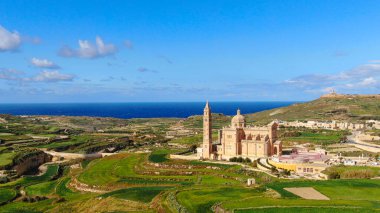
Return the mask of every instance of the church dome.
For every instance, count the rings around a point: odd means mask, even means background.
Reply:
[[[245,125],[245,118],[242,114],[241,116],[240,109],[237,110],[237,115],[234,116],[231,121],[231,126],[234,127],[244,127]]]

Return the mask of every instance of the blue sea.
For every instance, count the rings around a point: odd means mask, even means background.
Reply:
[[[23,104],[0,104],[0,114],[25,115],[32,115],[81,116],[104,117],[127,118],[157,118],[168,117],[185,118],[192,115],[198,115],[203,114],[204,102],[160,102],[158,103],[66,103]],[[213,113],[222,113],[226,115],[235,115],[237,108],[241,109],[242,114],[254,113],[260,111],[286,106],[290,105],[297,102],[209,102]]]

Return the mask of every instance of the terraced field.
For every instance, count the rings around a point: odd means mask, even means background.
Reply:
[[[104,211],[177,212],[179,208],[186,212],[211,212],[218,209],[236,212],[291,212],[295,211],[304,212],[332,212],[371,212],[380,209],[380,191],[375,189],[380,188],[380,180],[371,179],[314,181],[277,179],[260,172],[253,171],[242,166],[198,161],[186,161],[169,159],[167,155],[175,150],[156,149],[151,153],[122,153],[90,161],[86,161],[73,168],[55,165],[50,165],[46,173],[40,176],[27,176],[5,184],[0,184],[0,208],[1,212],[39,212],[43,211],[62,212]],[[331,199],[329,200],[305,200],[283,189],[288,187],[311,187]],[[17,196],[22,190],[27,197],[34,198],[38,196],[45,199],[33,202],[25,201]],[[245,186],[247,178],[256,178],[257,185],[250,187]],[[5,202],[13,200],[10,204]]]

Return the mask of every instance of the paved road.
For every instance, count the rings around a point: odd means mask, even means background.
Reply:
[[[356,147],[367,151],[374,152],[380,152],[380,146],[375,144],[367,143],[369,142],[364,142],[356,138],[356,135],[360,134],[359,132],[355,131],[351,133],[353,134],[347,137],[348,143],[352,144]]]

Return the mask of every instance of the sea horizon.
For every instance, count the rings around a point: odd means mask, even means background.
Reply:
[[[79,116],[102,117],[108,117],[128,119],[133,118],[185,118],[194,115],[200,115],[203,113],[204,101],[184,102],[176,101],[178,102],[124,102],[72,103],[0,103],[0,114],[8,114],[22,116],[22,115],[33,116]],[[297,103],[302,103],[299,101],[210,101],[211,108],[213,113],[221,113],[225,115],[232,115],[236,114],[236,111],[239,107],[243,114],[248,114],[280,107],[288,106]]]

